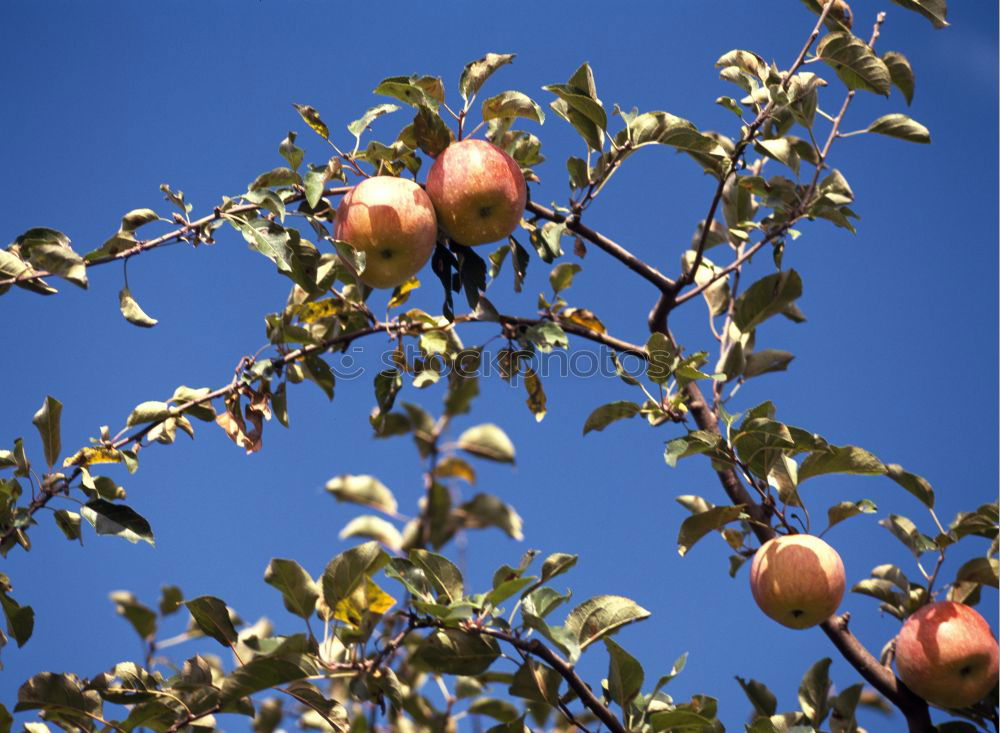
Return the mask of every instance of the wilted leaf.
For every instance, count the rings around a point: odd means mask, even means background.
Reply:
[[[461,75],[459,85],[459,90],[463,100],[467,100],[476,94],[483,84],[498,68],[513,61],[515,54],[505,54],[487,53],[484,57],[476,61],[471,62],[465,66]]]
[[[127,321],[135,325],[148,328],[156,325],[158,320],[147,315],[133,298],[128,288],[123,288],[119,293],[120,311]]]

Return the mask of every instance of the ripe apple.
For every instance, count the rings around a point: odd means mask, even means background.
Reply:
[[[345,242],[366,255],[366,263],[360,277],[363,282],[375,288],[393,288],[406,281],[420,270],[429,259],[434,249],[437,233],[437,222],[432,202],[424,190],[415,181],[389,176],[375,176],[364,180],[351,189],[343,198],[336,211],[334,237]]]
[[[518,164],[504,151],[488,142],[477,139],[467,139],[452,144],[440,153],[429,171],[426,183],[427,192],[433,202],[441,226],[451,239],[460,244],[473,246],[493,242],[507,237],[519,225],[526,203],[526,183]]]
[[[998,683],[998,644],[986,620],[970,606],[950,601],[927,604],[907,618],[896,640],[896,669],[901,680],[916,694],[930,703],[944,708],[960,708],[974,704],[993,691]]]
[[[751,591],[756,602],[765,614],[782,625],[795,629],[809,628],[818,624],[837,611],[845,590],[845,571],[839,554],[827,543],[815,536],[803,534],[777,536],[763,544],[755,554],[750,571]]]

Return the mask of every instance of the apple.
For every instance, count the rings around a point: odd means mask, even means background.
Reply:
[[[483,140],[468,139],[451,144],[438,155],[427,176],[426,189],[434,205],[441,227],[454,242],[469,246],[490,243],[507,237],[519,225],[526,203],[526,183],[518,164],[503,150]]]
[[[818,537],[804,534],[777,536],[764,543],[755,553],[750,572],[751,591],[757,604],[768,617],[789,628],[804,629],[815,626],[836,612],[845,591],[845,570],[839,554],[828,544]]]
[[[415,181],[391,176],[376,176],[365,179],[344,195],[336,211],[334,237],[345,242],[366,255],[365,267],[359,276],[363,282],[375,288],[393,288],[403,283],[419,271],[429,259],[434,249],[437,235],[437,221],[432,202],[424,190]]]
[[[946,708],[961,708],[974,704],[996,689],[998,682],[998,644],[986,620],[970,606],[950,601],[927,604],[907,618],[896,640],[895,658],[897,673],[906,686],[929,703]]]

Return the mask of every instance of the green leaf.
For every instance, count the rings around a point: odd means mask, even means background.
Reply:
[[[410,662],[415,667],[433,672],[457,675],[478,675],[484,673],[500,655],[500,649],[496,641],[490,637],[460,631],[456,629],[443,629],[430,634],[424,638],[410,658]]]
[[[19,688],[14,712],[36,709],[46,711],[46,717],[54,721],[64,721],[71,724],[67,728],[78,727],[88,731],[93,724],[87,714],[99,714],[101,705],[98,697],[97,701],[83,692],[80,680],[73,675],[63,674],[41,673],[28,680]]]
[[[827,512],[828,516],[828,529],[838,523],[847,519],[863,514],[871,514],[877,512],[877,507],[871,500],[865,499],[855,502],[847,501],[843,501],[829,508]]]
[[[998,588],[998,567],[1000,567],[996,558],[978,557],[965,562],[956,573],[956,582],[970,582],[982,584]]]
[[[86,265],[84,259],[69,247],[67,238],[67,244],[45,243],[36,243],[31,247],[28,259],[33,267],[40,270],[44,270],[63,278],[85,289],[88,285],[88,279],[86,273]],[[22,244],[22,254],[26,251]]]
[[[464,101],[475,95],[488,78],[500,67],[513,61],[515,54],[505,54],[487,53],[483,58],[469,63],[464,67],[459,83],[459,91]]]
[[[829,704],[833,714],[831,721],[831,727],[834,733],[849,733],[857,729],[855,714],[864,687],[864,683],[857,683],[842,690],[838,695],[830,697]]]
[[[629,599],[614,595],[601,595],[584,602],[572,610],[568,616],[564,625],[568,633],[576,639],[581,649],[609,634],[613,633],[624,625],[647,618],[651,613]]]
[[[378,542],[372,541],[346,551],[334,557],[327,565],[321,579],[323,599],[331,609],[335,609],[338,603],[349,596],[365,578],[369,577],[384,565],[390,559],[381,548]]]
[[[119,536],[134,544],[141,540],[155,547],[152,530],[147,520],[126,505],[113,503],[102,499],[93,499],[82,507],[80,512],[81,516],[93,525],[98,535],[114,535]]]
[[[514,705],[509,702],[493,698],[479,697],[469,706],[468,711],[470,714],[485,715],[490,717],[503,723],[510,723],[518,720],[521,716],[520,711]]]
[[[795,358],[793,354],[785,351],[769,349],[763,349],[746,355],[743,376],[748,379],[762,374],[787,370],[789,364]]]
[[[376,540],[392,551],[399,551],[403,544],[403,538],[396,526],[382,518],[371,515],[365,515],[352,519],[338,534],[338,538],[342,540],[354,537]]]
[[[776,696],[769,690],[765,684],[753,679],[747,680],[737,676],[736,679],[755,709],[756,714],[769,717],[775,714],[777,707],[777,703]]]
[[[886,64],[875,54],[867,43],[847,32],[835,32],[827,35],[817,45],[816,54],[819,58],[831,66],[849,89],[860,89],[873,92],[885,96],[889,96],[891,77]]]
[[[347,127],[348,131],[359,140],[364,132],[374,120],[386,114],[392,113],[400,109],[397,105],[391,104],[379,104],[369,109],[358,119],[350,123]]]
[[[909,106],[912,102],[915,86],[915,76],[907,57],[900,52],[890,51],[882,54],[882,59],[889,70],[891,81],[902,93]]]
[[[686,652],[675,660],[670,671],[659,679],[655,685],[654,692],[659,690],[674,678],[679,675],[684,668],[686,664],[688,653]]]
[[[802,710],[811,721],[815,727],[819,727],[828,714],[828,702],[831,684],[829,677],[830,658],[824,658],[811,666],[804,676],[800,684],[798,695],[799,702]]]
[[[348,502],[371,507],[390,515],[396,515],[398,508],[398,504],[392,492],[381,482],[377,478],[367,475],[343,475],[329,479],[324,488],[340,502]]]
[[[603,148],[604,134],[607,128],[607,115],[597,95],[592,72],[589,66],[585,62],[574,74],[568,83],[543,86],[543,89],[556,95],[558,99],[550,105],[554,111],[573,125],[592,149],[598,152]]]
[[[755,282],[736,299],[733,322],[741,332],[747,333],[769,318],[780,313],[790,304],[802,295],[802,279],[794,269],[766,276]]]
[[[319,589],[315,581],[298,563],[293,560],[274,558],[269,563],[265,571],[264,578],[265,582],[279,590],[282,594],[285,608],[290,612],[306,619],[310,618],[315,612],[317,600],[319,596]]]
[[[42,441],[47,464],[51,468],[55,465],[61,451],[61,438],[60,423],[62,403],[51,396],[47,396],[42,406],[35,414],[32,421],[38,430]]]
[[[80,540],[82,545],[82,536],[80,528],[81,522],[81,516],[77,513],[62,509],[55,511],[53,516],[56,523],[59,528],[64,534],[68,540]]]
[[[542,566],[541,582],[546,582],[551,579],[566,572],[574,566],[575,566],[578,560],[578,556],[564,553],[554,553],[547,557]]]
[[[634,417],[639,414],[641,408],[638,404],[628,401],[619,401],[599,406],[588,417],[583,428],[584,435],[592,431],[602,431],[606,427],[616,421]]]
[[[130,427],[141,424],[160,421],[170,416],[172,408],[166,402],[152,401],[146,401],[136,406],[129,415],[126,421],[126,426]]]
[[[129,288],[124,288],[119,292],[120,310],[125,319],[134,325],[146,328],[154,327],[158,322],[158,320],[147,315],[142,309],[132,296]]]
[[[609,654],[608,687],[612,699],[616,702],[625,710],[628,704],[640,693],[644,679],[644,672],[640,663],[620,646],[609,638],[605,638],[604,642]]]
[[[648,718],[653,732],[666,731],[670,733],[701,733],[716,730],[711,719],[690,710],[676,709],[668,711],[654,713]]]
[[[116,613],[124,617],[132,626],[136,632],[143,641],[148,641],[154,639],[157,629],[157,615],[154,611],[138,601],[132,592],[122,591],[118,591],[110,593],[109,598],[115,605]]]
[[[947,4],[946,0],[891,0],[898,5],[921,15],[927,19],[933,24],[935,28],[940,29],[948,26],[949,24],[946,19],[947,13]]]
[[[308,654],[293,653],[274,656],[257,657],[233,671],[220,683],[222,703],[232,702],[256,692],[315,675],[321,672],[322,668],[317,658]]]
[[[683,557],[695,543],[711,531],[720,529],[726,525],[738,519],[743,514],[744,508],[742,504],[735,506],[716,506],[688,517],[681,524],[678,536],[678,553]]]
[[[776,138],[775,139],[759,140],[754,145],[767,156],[785,165],[798,175],[800,161],[799,156],[792,144],[787,138]]]
[[[450,604],[462,600],[464,589],[462,575],[458,568],[450,561],[442,556],[420,549],[416,548],[409,551],[409,559],[416,566],[421,569],[441,595],[442,593]]]
[[[494,424],[487,423],[470,428],[463,432],[460,436],[457,443],[458,448],[478,457],[498,462],[515,463],[515,450],[514,446],[503,430]]]
[[[886,468],[879,459],[869,452],[856,446],[829,446],[827,450],[814,452],[806,457],[799,469],[799,482],[818,475],[834,473],[841,473],[865,475],[886,475]]]
[[[682,458],[705,453],[717,454],[722,443],[722,436],[706,431],[693,431],[686,436],[668,441],[665,446],[664,459],[667,465],[671,467],[676,467],[677,461]],[[722,458],[721,454],[712,457]]]
[[[925,552],[936,550],[937,546],[931,538],[921,533],[913,522],[906,517],[890,514],[887,518],[880,520],[879,524],[887,529],[898,539],[909,548],[914,555],[918,557]]]
[[[0,605],[3,611],[6,623],[7,632],[16,642],[18,647],[22,647],[32,636],[34,625],[34,609],[29,606],[21,605],[5,592],[0,591]],[[7,576],[2,576],[5,581]],[[9,582],[5,585],[9,588]]]
[[[561,263],[552,270],[549,277],[550,284],[555,295],[570,287],[576,274],[583,270],[579,264],[573,263]]]
[[[933,489],[929,482],[924,478],[906,471],[899,464],[885,464],[886,475],[905,489],[929,508],[933,509],[935,498]]]
[[[183,603],[183,592],[178,586],[170,585],[162,587],[158,608],[161,615],[165,617],[178,611]]]
[[[880,134],[916,143],[927,144],[931,142],[929,130],[921,124],[905,115],[896,113],[885,115],[872,122],[867,129],[868,132]]]
[[[472,500],[463,504],[459,508],[464,514],[464,527],[469,528],[497,527],[513,539],[520,541],[523,537],[522,529],[523,521],[519,514],[509,505],[503,502],[495,496],[479,493],[474,496]]]
[[[287,136],[279,145],[279,152],[289,164],[291,168],[297,170],[302,163],[304,156],[304,151],[294,144],[297,134],[293,131],[289,131]],[[154,212],[153,216],[155,221],[156,216]]]
[[[259,175],[248,186],[248,191],[253,191],[258,189],[276,187],[283,187],[302,184],[302,179],[300,175],[290,168],[284,167],[279,167]]]
[[[552,668],[529,659],[520,666],[514,676],[508,690],[510,695],[537,702],[558,705],[559,689],[563,678]]]
[[[224,602],[218,598],[211,596],[203,596],[184,602],[193,619],[195,624],[203,633],[217,641],[224,646],[230,646],[236,643],[238,639],[238,635],[233,625],[229,610]]]
[[[530,119],[540,124],[544,123],[544,113],[539,105],[526,95],[517,91],[506,91],[484,101],[482,107],[482,119],[486,121],[497,118],[509,118],[516,117]]]

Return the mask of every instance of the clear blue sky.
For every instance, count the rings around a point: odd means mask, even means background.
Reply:
[[[158,184],[183,189],[199,216],[281,161],[276,147],[289,130],[297,130],[308,161],[325,161],[326,147],[300,122],[290,102],[313,104],[345,145],[352,140],[343,126],[379,101],[369,92],[383,77],[414,73],[441,75],[453,100],[463,64],[489,51],[518,53],[516,62],[496,73],[486,90],[520,89],[547,104],[541,85],[564,82],[584,59],[592,64],[604,104],[667,110],[705,128],[736,135],[735,118],[712,101],[735,90],[718,79],[712,63],[731,48],[748,48],[787,67],[815,19],[800,3],[670,2],[423,3],[243,2],[7,1],[0,10],[0,83],[5,93],[0,189],[7,240],[33,225],[60,228],[85,253],[112,235],[123,212],[145,206],[169,216]],[[857,237],[826,223],[806,223],[784,261],[804,275],[806,323],[770,322],[758,333],[758,345],[795,352],[791,371],[750,382],[733,402],[737,410],[771,398],[780,418],[900,464],[933,482],[943,520],[997,497],[997,5],[989,2],[954,2],[945,31],[885,0],[856,0],[858,28],[868,28],[877,10],[889,11],[879,49],[904,51],[917,71],[915,103],[860,94],[845,127],[856,130],[886,112],[905,111],[931,129],[931,147],[864,135],[837,143],[832,156],[853,187],[861,220]],[[85,548],[67,542],[44,513],[30,554],[13,550],[3,564],[20,601],[37,607],[36,634],[23,649],[4,648],[0,698],[11,706],[20,682],[43,669],[91,676],[141,653],[133,634],[106,596],[127,588],[152,605],[164,583],[180,584],[186,595],[217,594],[252,622],[264,614],[288,634],[300,629],[261,577],[271,557],[294,558],[315,575],[346,546],[336,532],[358,512],[323,495],[323,483],[338,473],[374,473],[396,492],[402,511],[413,511],[423,467],[408,442],[373,442],[366,418],[374,398],[367,378],[339,384],[333,406],[309,383],[290,390],[291,431],[269,423],[262,452],[248,458],[212,426],[197,425],[198,439],[146,450],[137,476],[116,475],[157,535],[156,549],[85,532]],[[818,630],[794,633],[765,620],[749,597],[746,568],[731,581],[723,542],[710,536],[685,559],[674,548],[683,512],[673,498],[693,492],[721,504],[725,498],[705,460],[666,468],[661,448],[678,430],[632,422],[580,438],[583,421],[597,404],[634,397],[617,379],[548,379],[549,416],[537,426],[522,394],[494,378],[456,430],[487,420],[503,425],[518,446],[517,467],[480,465],[480,489],[500,494],[524,516],[526,540],[518,544],[491,530],[472,535],[467,558],[473,585],[485,586],[495,566],[531,548],[580,554],[580,566],[564,579],[579,602],[597,593],[625,594],[653,612],[653,618],[618,635],[655,681],[686,650],[689,667],[668,688],[678,701],[701,691],[718,696],[725,725],[738,730],[750,708],[732,676],[765,680],[785,710],[795,709],[798,680],[812,662],[833,655],[832,677],[840,689],[859,679]],[[135,403],[169,397],[176,385],[218,386],[228,382],[238,359],[264,345],[263,315],[283,308],[288,281],[225,229],[214,248],[171,247],[131,261],[128,282],[143,308],[161,322],[149,331],[130,326],[117,312],[121,267],[93,268],[86,293],[66,284],[52,299],[14,290],[0,300],[7,335],[0,370],[6,388],[0,422],[0,447],[23,435],[37,463],[43,461],[31,417],[48,393],[62,400],[65,449],[80,447],[106,423],[116,432]],[[588,222],[667,272],[673,272],[714,187],[690,160],[661,149],[634,155],[588,214]],[[593,247],[569,295],[571,304],[593,309],[620,338],[642,343],[653,291]],[[889,561],[918,576],[910,554],[870,517],[860,517],[827,535],[843,556],[850,585]],[[929,532],[929,518],[918,502],[886,479],[835,477],[813,480],[803,494],[815,518],[840,499],[872,498],[881,510],[910,516]],[[564,159],[583,147],[571,128],[552,114],[540,132],[545,156],[535,200],[565,202]],[[854,632],[876,653],[899,627],[870,598],[848,594]],[[503,311],[531,315],[549,269],[534,257],[523,296],[512,294],[508,269],[489,291]],[[674,328],[690,350],[709,346],[700,302],[677,314]],[[428,271],[414,304],[437,310],[441,292]],[[442,390],[407,390],[403,398],[437,408]],[[581,668],[594,685],[606,672],[602,650]],[[901,716],[866,719],[869,730],[904,730]],[[177,655],[219,650],[208,643],[183,647]],[[982,609],[996,609],[996,592],[986,591]],[[765,256],[751,270],[760,276],[771,267]],[[961,562],[956,556],[943,571],[950,578]],[[489,335],[469,330],[467,344]],[[823,105],[839,105],[839,88]]]

